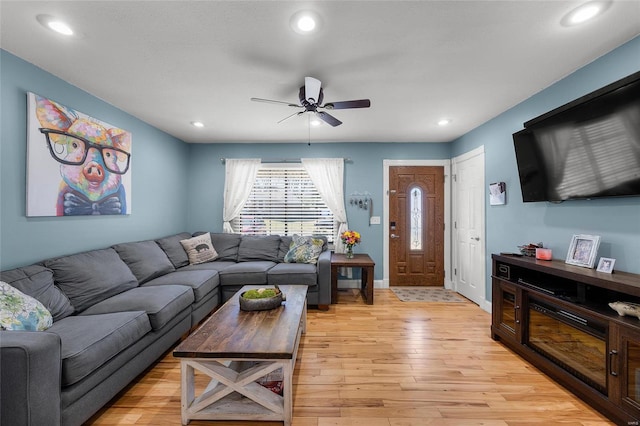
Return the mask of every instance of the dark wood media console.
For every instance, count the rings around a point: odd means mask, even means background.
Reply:
[[[545,261],[527,257],[493,254],[492,259],[492,339],[498,340],[616,423],[622,425],[640,425],[640,319],[634,316],[619,316],[607,303],[619,301],[640,303],[640,275],[621,272],[610,274],[567,264],[559,260]]]

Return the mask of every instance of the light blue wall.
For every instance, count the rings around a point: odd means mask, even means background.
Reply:
[[[543,202],[523,203],[520,188],[513,145],[512,134],[523,128],[523,123],[557,107],[640,70],[640,36],[626,44],[593,62],[483,125],[453,142],[452,155],[456,156],[482,145],[485,149],[486,182],[506,181],[508,202],[506,206],[489,206],[487,193],[486,224],[486,249],[488,254],[504,251],[517,251],[517,245],[540,241],[553,250],[553,258],[565,259],[573,234],[589,234],[602,236],[598,256],[616,258],[616,269],[640,274],[640,197],[573,201],[556,204]],[[490,256],[487,261],[487,298],[490,299]]]
[[[158,130],[5,51],[0,49],[0,125],[1,129],[0,160],[0,269],[6,269],[24,265],[50,257],[89,249],[106,247],[114,243],[138,240],[168,235],[186,229],[187,195],[183,188],[188,187],[186,170],[189,150],[188,145]],[[34,92],[108,123],[130,131],[132,136],[132,214],[128,216],[84,217],[50,217],[26,218],[26,158],[27,92]]]
[[[616,268],[640,274],[640,198],[633,198],[567,202],[559,205],[544,203],[522,203],[511,136],[528,120],[640,69],[640,37],[617,49],[450,144],[410,143],[291,144],[232,144],[188,145],[160,131],[0,49],[0,120],[2,140],[0,146],[0,268],[5,269],[34,262],[52,256],[107,246],[114,243],[157,237],[185,230],[221,231],[224,167],[219,158],[247,158],[350,157],[353,162],[345,165],[345,194],[367,191],[373,195],[374,215],[382,215],[383,159],[448,159],[484,144],[486,156],[486,182],[506,181],[508,191],[508,205],[487,207],[487,253],[516,250],[517,244],[541,241],[554,250],[554,257],[564,259],[572,234],[591,233],[603,237],[599,255],[617,259]],[[26,94],[30,90],[107,122],[131,131],[133,135],[133,214],[125,217],[25,218],[26,110]],[[376,279],[382,279],[383,225],[369,226],[365,211],[347,207],[350,227],[363,233],[363,242],[357,249],[371,254],[377,264]]]
[[[309,147],[305,141],[298,144],[227,144],[193,145],[191,151],[189,183],[190,181],[189,227],[192,232],[199,230],[221,232],[222,225],[224,166],[220,158],[254,158],[273,159],[333,157],[351,158],[351,162],[345,163],[345,196],[357,191],[361,193],[367,191],[372,195],[375,216],[382,216],[383,196],[383,159],[428,159],[438,160],[450,158],[450,144],[434,143],[349,143],[311,144]],[[355,248],[355,252],[367,252],[377,265],[375,269],[375,279],[379,280],[383,279],[383,225],[368,225],[369,212],[346,205],[349,227],[361,233],[363,242]]]

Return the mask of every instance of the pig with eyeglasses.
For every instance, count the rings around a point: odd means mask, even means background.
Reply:
[[[116,128],[105,128],[102,124],[80,116],[75,112],[53,101],[36,95],[36,115],[41,125],[40,131],[45,137],[50,154],[60,165],[61,180],[56,205],[56,216],[81,215],[112,215],[127,214],[126,197],[125,189],[122,183],[122,176],[129,170],[130,160],[131,136],[129,132]]]

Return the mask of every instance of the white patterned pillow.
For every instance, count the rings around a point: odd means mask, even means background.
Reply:
[[[288,252],[284,257],[284,262],[289,263],[301,263],[316,264],[319,256],[321,254],[324,243],[323,239],[294,235]]]
[[[214,248],[209,233],[206,233],[189,239],[181,240],[180,242],[188,256],[190,264],[198,264],[212,261],[217,258],[218,254]]]
[[[4,282],[0,281],[0,329],[5,330],[40,331],[45,330],[51,326],[53,322],[52,314],[36,299],[21,292],[15,288]]]

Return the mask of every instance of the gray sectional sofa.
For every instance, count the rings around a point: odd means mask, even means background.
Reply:
[[[283,262],[292,237],[268,236],[247,236],[211,233],[211,241],[218,255],[214,261],[192,265],[180,241],[202,233],[182,233],[159,239],[118,244],[110,247],[50,259],[28,266],[0,272],[0,280],[41,302],[53,316],[53,325],[45,331],[0,331],[0,425],[80,425],[94,414],[137,376],[150,366],[212,311],[244,285],[304,284],[309,286],[308,303],[322,309],[330,305],[330,252],[325,244],[316,264]]]

